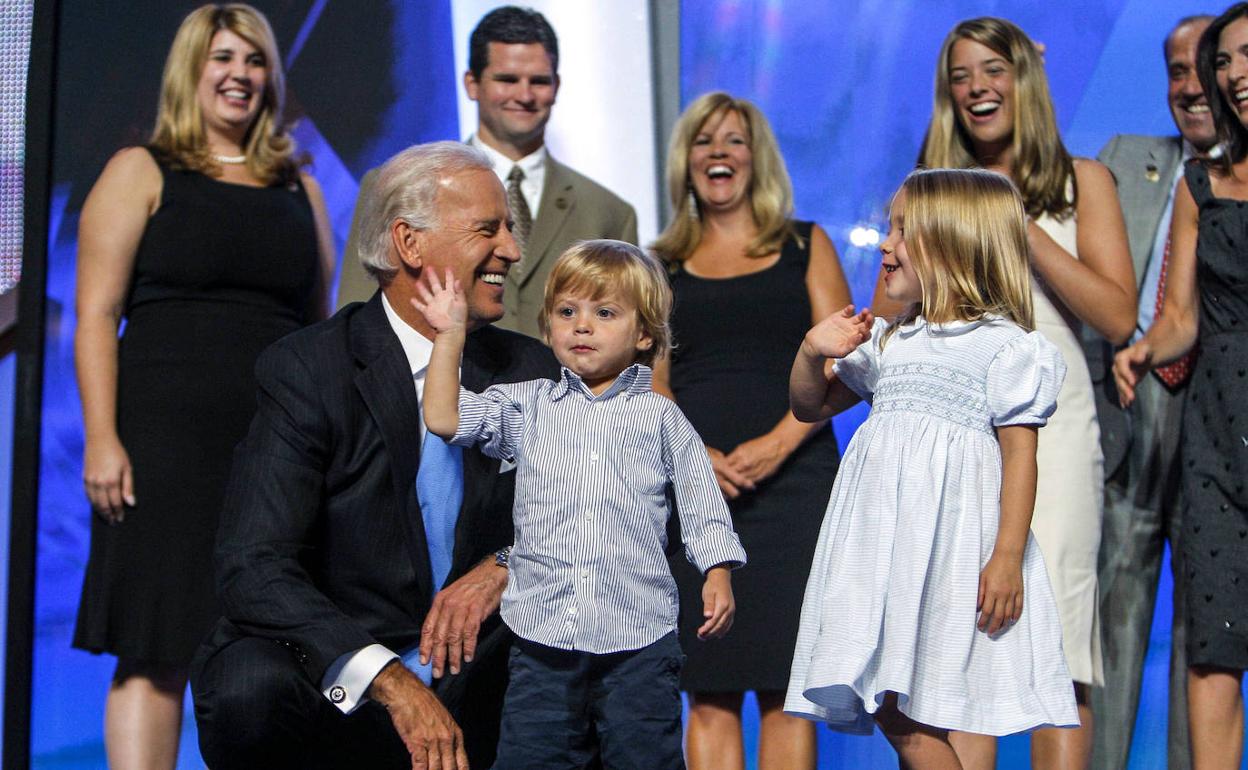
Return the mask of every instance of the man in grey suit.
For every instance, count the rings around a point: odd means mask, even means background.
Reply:
[[[1097,724],[1092,767],[1119,770],[1127,766],[1165,541],[1171,542],[1172,570],[1176,575],[1182,501],[1178,454],[1183,385],[1166,384],[1158,377],[1147,377],[1137,388],[1137,399],[1127,411],[1119,407],[1111,372],[1113,350],[1102,338],[1086,340],[1090,368],[1095,379],[1105,465],[1105,505],[1099,569],[1099,584],[1106,685],[1093,691],[1092,704]],[[1117,135],[1097,156],[1114,174],[1126,222],[1140,296],[1136,340],[1154,321],[1167,247],[1175,186],[1181,178],[1184,160],[1207,153],[1216,142],[1215,131],[1196,71],[1197,41],[1213,17],[1201,16],[1181,19],[1163,43],[1169,82],[1168,103],[1180,135],[1168,137]],[[1186,683],[1182,597],[1176,589],[1173,609],[1167,766],[1173,769],[1189,767]]]
[[[610,191],[552,158],[544,144],[544,132],[559,89],[557,37],[540,12],[506,5],[489,12],[470,35],[468,70],[463,77],[468,97],[479,104],[478,128],[468,142],[486,153],[506,190],[515,224],[513,229],[523,257],[507,274],[504,295],[505,314],[496,325],[541,339],[538,320],[542,305],[545,280],[556,257],[574,241],[606,237],[637,244],[637,221],[634,209]],[[338,290],[338,305],[368,299],[374,288],[357,261],[357,222],[353,222],[344,256]],[[362,180],[360,199],[364,199],[374,173],[370,171]]]

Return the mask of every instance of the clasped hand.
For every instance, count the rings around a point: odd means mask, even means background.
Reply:
[[[1135,399],[1134,389],[1139,382],[1153,367],[1153,352],[1150,344],[1144,339],[1116,353],[1113,365],[1113,374],[1121,405],[1128,408]]]

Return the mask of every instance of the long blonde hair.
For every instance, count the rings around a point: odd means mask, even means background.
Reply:
[[[673,213],[672,220],[650,248],[669,263],[687,260],[702,238],[702,227],[689,173],[689,155],[696,137],[711,118],[734,112],[740,117],[748,134],[753,166],[752,182],[749,197],[757,234],[747,247],[747,256],[760,257],[777,252],[790,236],[797,237],[792,223],[793,203],[792,185],[773,133],[766,118],[753,103],[722,92],[711,92],[698,97],[683,112],[673,129],[668,150],[666,176]]]
[[[230,30],[264,54],[267,76],[260,109],[248,131],[244,141],[247,168],[257,178],[268,183],[290,180],[297,174],[297,165],[292,157],[295,147],[282,121],[285,92],[284,73],[275,38],[268,22],[262,13],[246,4],[205,4],[189,14],[180,25],[170,49],[163,72],[157,118],[150,142],[151,147],[176,167],[188,169],[216,176],[222,170],[209,151],[197,89],[213,37],[219,30]]]
[[[978,165],[969,136],[959,119],[952,101],[949,73],[953,47],[958,40],[967,39],[985,46],[1003,57],[1012,65],[1014,78],[1012,147],[1013,161],[1011,176],[1023,197],[1029,216],[1038,217],[1045,213],[1061,218],[1072,214],[1077,197],[1073,160],[1063,143],[1058,130],[1043,61],[1033,42],[1019,27],[1002,18],[981,17],[960,22],[946,37],[941,48],[936,69],[932,117],[919,156],[919,166],[929,168],[970,168]]]
[[[908,322],[920,314],[931,323],[980,320],[989,315],[1003,316],[1027,330],[1035,328],[1026,229],[1026,216],[1021,196],[1010,179],[998,173],[979,169],[931,169],[913,171],[903,183],[905,245],[922,287],[922,300],[903,314],[897,325]]]

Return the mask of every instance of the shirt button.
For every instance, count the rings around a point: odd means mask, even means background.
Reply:
[[[577,610],[576,606],[572,606],[568,608],[568,614],[573,615],[577,614]]]
[[[581,575],[583,579],[588,579],[590,576],[590,571],[587,569],[583,569]]]
[[[585,514],[585,519],[588,521],[592,521],[593,517],[593,513],[586,512],[588,513]]]
[[[597,462],[599,458],[599,454],[596,452],[592,453],[590,457],[591,461],[596,463]]]

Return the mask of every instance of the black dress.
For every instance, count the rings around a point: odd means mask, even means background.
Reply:
[[[1189,506],[1183,520],[1182,545],[1186,566],[1188,617],[1187,650],[1189,665],[1211,665],[1237,669],[1248,669],[1248,495],[1244,495],[1248,474],[1248,287],[1248,202],[1213,197],[1207,169],[1200,162],[1190,162],[1185,170],[1188,186],[1199,209],[1199,232],[1197,248],[1197,279],[1200,301],[1199,356],[1189,384],[1182,439],[1184,492]]]
[[[212,558],[219,513],[235,444],[243,438],[256,406],[255,359],[266,346],[312,320],[318,279],[317,238],[311,206],[299,180],[260,189],[223,182],[196,172],[172,170],[158,158],[163,180],[160,206],[150,218],[137,250],[118,356],[117,418],[119,437],[132,462],[137,507],[127,510],[123,523],[111,527],[93,514],[90,552],[73,643],[77,648],[157,663],[185,665],[220,611],[215,596]]]
[[[702,622],[702,577],[681,554],[671,559],[681,596],[681,642],[688,659],[682,675],[682,689],[695,692],[784,691],[787,686],[805,586],[824,513],[839,462],[837,444],[829,425],[800,447],[770,479],[729,504],[733,522],[748,556],[748,565],[732,575],[737,614],[732,628],[724,639],[702,642],[695,635]],[[805,282],[812,224],[797,222],[802,245],[790,238],[775,265],[759,272],[727,279],[702,279],[680,269],[670,278],[676,300],[671,324],[676,347],[672,356],[671,383],[677,402],[707,445],[728,453],[739,444],[770,431],[788,410],[788,379],[794,356],[811,323],[811,307]]]

